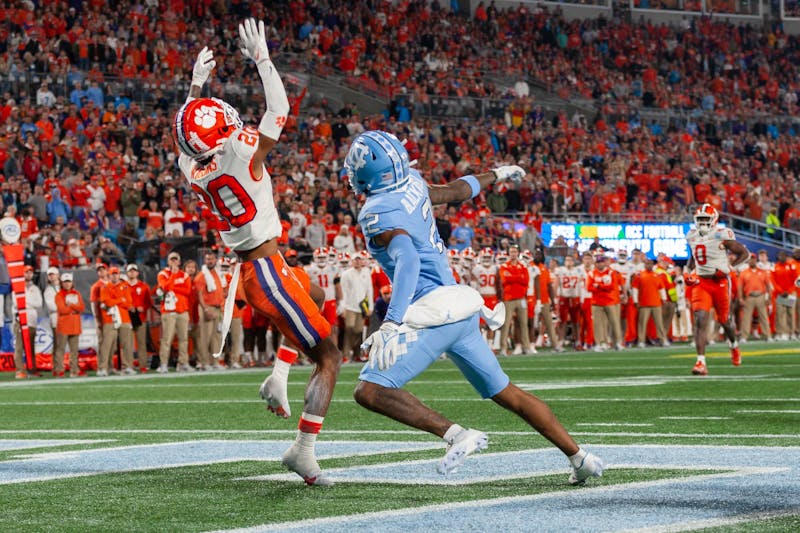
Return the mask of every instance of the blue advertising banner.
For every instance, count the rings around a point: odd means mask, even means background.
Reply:
[[[661,252],[676,260],[689,260],[690,251],[685,237],[693,225],[689,223],[594,223],[590,224],[544,223],[542,227],[542,239],[548,247],[554,245],[560,236],[570,248],[577,242],[579,252],[585,252],[597,237],[603,247],[613,251],[624,250],[629,254],[634,249],[639,249],[649,257],[654,258]]]

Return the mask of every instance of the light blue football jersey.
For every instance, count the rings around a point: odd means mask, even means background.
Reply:
[[[446,248],[438,233],[429,196],[427,184],[416,169],[411,169],[409,183],[401,189],[369,197],[359,213],[358,221],[367,242],[368,250],[393,281],[395,273],[395,265],[389,256],[386,248],[376,246],[372,241],[372,237],[387,231],[397,229],[405,230],[411,238],[421,261],[420,273],[412,301],[415,301],[437,287],[456,284],[446,256]]]

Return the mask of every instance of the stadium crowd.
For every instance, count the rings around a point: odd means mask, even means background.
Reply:
[[[756,26],[736,25],[707,18],[689,17],[678,27],[602,19],[568,21],[557,12],[524,4],[501,11],[492,1],[479,3],[472,17],[441,8],[438,3],[421,0],[397,2],[317,2],[215,3],[182,0],[170,2],[132,2],[128,1],[47,3],[32,10],[24,4],[0,12],[6,31],[5,48],[18,54],[5,54],[5,67],[11,75],[29,69],[96,80],[112,75],[130,79],[176,80],[189,71],[200,42],[210,39],[212,48],[221,52],[237,50],[235,22],[248,14],[264,20],[274,28],[268,37],[271,49],[299,54],[304,62],[351,76],[387,96],[404,91],[418,95],[501,96],[505,90],[483,76],[487,72],[542,81],[555,91],[647,107],[702,109],[736,117],[742,109],[792,115],[796,109],[798,84],[792,66],[798,63],[798,39],[777,29],[765,31]],[[246,67],[238,57],[217,70],[215,92]],[[112,19],[107,16],[106,7],[128,16]]]
[[[768,120],[752,124],[740,109],[795,114],[797,82],[792,76],[798,44],[795,38],[703,19],[691,27],[671,28],[611,21],[569,22],[545,11],[497,10],[489,2],[471,19],[417,2],[401,2],[394,11],[365,2],[324,5],[320,2],[254,4],[252,14],[273,24],[270,46],[277,53],[297,53],[320,70],[341,71],[394,95],[405,92],[414,102],[433,95],[503,97],[508,101],[504,118],[434,122],[409,110],[365,117],[351,103],[338,110],[310,101],[300,114],[303,92],[295,96],[292,120],[268,165],[284,230],[283,245],[314,265],[327,247],[326,265],[366,272],[363,239],[356,224],[357,206],[339,173],[350,138],[368,129],[386,129],[407,140],[406,147],[422,173],[435,184],[501,162],[521,164],[529,173],[519,189],[496,188],[461,206],[437,209],[437,225],[444,240],[461,257],[490,248],[503,262],[503,254],[536,253],[541,246],[537,231],[548,217],[575,213],[687,219],[692,205],[708,202],[721,211],[770,224],[775,238],[781,227],[800,229],[800,143],[794,130]],[[0,198],[4,214],[18,219],[32,279],[36,271],[60,278],[76,269],[104,268],[113,286],[125,286],[125,276],[145,265],[191,280],[187,299],[169,303],[182,309],[194,294],[198,299],[186,322],[164,323],[165,301],[136,304],[138,319],[178,336],[178,369],[189,370],[187,339],[192,336],[194,365],[213,369],[214,330],[196,327],[207,276],[198,263],[219,277],[214,289],[222,290],[227,253],[219,238],[215,217],[199,203],[179,175],[170,127],[175,105],[155,88],[143,106],[129,95],[109,92],[106,76],[172,82],[188,73],[202,39],[227,52],[237,48],[234,28],[244,4],[232,4],[229,13],[193,0],[159,3],[75,2],[0,9],[0,62],[8,80],[29,71],[43,74],[35,94],[5,92],[0,110]],[[678,129],[643,123],[636,117],[611,121],[603,111],[593,118],[546,113],[530,96],[517,96],[483,77],[488,71],[546,81],[555,92],[563,87],[604,104],[705,109],[727,120],[726,125],[699,118]],[[524,307],[535,325],[530,341],[561,347],[566,334],[576,346],[592,345],[561,317],[557,333],[547,303],[561,316],[557,275],[548,283],[542,260],[527,278],[536,299]],[[138,351],[140,368],[147,368],[137,327],[100,308],[101,288],[85,306],[97,316],[99,339],[121,338],[122,370],[133,369],[133,351]],[[387,284],[370,281],[366,311],[350,293],[336,295],[330,320],[341,326],[343,347],[357,346],[361,313],[371,314]],[[233,58],[218,67],[210,87],[219,94],[251,83],[255,70]],[[240,345],[247,363],[263,361],[249,352],[270,355],[269,348],[255,349],[244,317]],[[518,216],[530,229],[518,234],[502,213]],[[109,341],[98,362],[106,372],[115,341]],[[129,16],[117,21],[103,14],[106,5]],[[609,345],[642,341],[638,334],[604,342]],[[184,261],[175,272],[169,255],[179,249]],[[626,302],[634,297],[630,279],[620,286]],[[161,273],[145,290],[152,298],[161,282]],[[69,93],[52,85],[55,78],[68,79]],[[243,364],[236,349],[228,357],[229,367]],[[252,105],[241,118],[254,123],[258,114]],[[523,326],[510,332],[521,348]],[[460,274],[464,282],[474,282],[471,268]],[[170,346],[150,346],[168,357]],[[644,265],[644,259],[625,256],[633,264]],[[498,353],[514,348],[498,344]]]

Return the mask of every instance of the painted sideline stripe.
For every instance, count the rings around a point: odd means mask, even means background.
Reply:
[[[248,429],[218,430],[210,429],[206,430],[196,429],[17,429],[2,429],[0,435],[13,434],[155,434],[275,434],[297,435],[296,429],[277,430],[265,429],[254,430]],[[573,432],[572,435],[595,437],[645,437],[690,438],[716,439],[721,438],[743,438],[752,439],[767,438],[800,439],[800,434],[746,434],[726,433],[722,434],[690,433],[629,432]],[[321,432],[327,435],[406,435],[411,434],[420,436],[431,437],[429,435],[418,430],[330,430],[326,429]],[[528,431],[489,431],[489,435],[526,436],[534,436],[538,434],[532,429]]]
[[[650,526],[645,528],[627,529],[618,531],[617,533],[671,533],[735,525],[747,522],[756,521],[761,521],[800,514],[800,508],[785,510],[742,514],[734,517],[718,518],[702,520],[689,521],[662,526]]]

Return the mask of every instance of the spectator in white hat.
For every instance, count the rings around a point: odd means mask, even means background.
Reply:
[[[46,310],[49,316],[50,324],[54,334],[56,329],[58,315],[55,300],[56,295],[60,289],[59,274],[59,269],[51,266],[47,270],[47,284],[43,294],[44,301]]]

